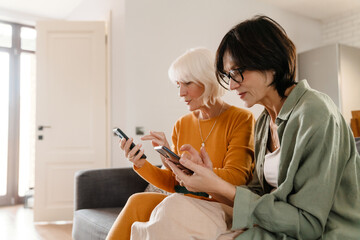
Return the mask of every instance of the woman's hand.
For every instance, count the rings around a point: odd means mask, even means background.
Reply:
[[[119,146],[124,152],[125,157],[131,162],[138,168],[140,168],[144,165],[146,160],[143,158],[140,157],[144,154],[144,150],[139,148],[143,145],[139,144],[138,144],[130,150],[130,147],[133,142],[133,138],[130,138],[127,140],[124,138],[120,140],[119,145]],[[137,154],[135,153],[138,151],[139,151]]]
[[[207,153],[204,148],[201,148],[200,155],[190,144],[185,144],[179,149],[185,151],[181,156],[180,163],[195,172],[193,175],[187,175],[174,164],[171,162],[167,162],[175,174],[176,175],[176,179],[180,184],[185,186],[189,191],[200,192],[208,192],[208,193],[213,191],[212,187],[213,187],[216,180],[214,179],[220,178],[212,171],[212,163]]]
[[[170,148],[169,144],[167,140],[164,132],[160,132],[150,131],[150,133],[149,134],[142,137],[141,136],[141,140],[142,140],[146,141],[151,140],[153,147],[158,146],[167,146],[165,147]]]
[[[182,146],[181,146],[180,150],[184,152],[181,157],[185,159],[189,160],[195,163],[211,170],[213,169],[213,165],[204,147],[201,147],[200,151],[200,155],[190,144],[186,144]]]
[[[158,146],[165,146],[170,149],[170,148],[169,144],[167,140],[164,132],[159,132],[151,131],[149,132],[151,133],[140,138],[144,141],[148,141],[150,140],[153,146],[153,147]],[[169,167],[166,163],[166,158],[161,155],[160,155],[162,163],[163,163],[166,168],[170,169]]]
[[[176,180],[182,185],[186,187],[189,191],[200,192],[206,192],[212,196],[213,198],[230,206],[233,206],[234,199],[236,191],[235,186],[225,181],[219,177],[213,172],[212,167],[212,162],[209,157],[204,147],[200,149],[200,155],[191,145],[185,145],[180,148],[186,152],[181,156],[180,163],[194,172],[195,173],[191,175],[187,175],[174,164],[168,160],[167,162],[176,176]]]

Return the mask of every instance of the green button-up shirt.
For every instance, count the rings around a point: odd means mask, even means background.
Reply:
[[[278,181],[278,188],[270,193],[271,188],[266,182],[263,174],[264,158],[266,151],[270,117],[265,109],[256,123],[255,134],[255,153],[256,165],[253,180],[248,186],[237,187],[234,205],[233,229],[250,228],[235,239],[355,239],[360,240],[360,157],[356,149],[354,138],[351,131],[335,105],[328,96],[310,88],[308,83],[304,80],[298,83],[287,98],[276,120],[281,148]]]

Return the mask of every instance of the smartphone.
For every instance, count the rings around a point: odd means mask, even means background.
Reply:
[[[160,153],[163,156],[168,159],[172,162],[177,165],[178,168],[182,170],[186,173],[189,174],[193,174],[193,171],[189,169],[182,165],[181,164],[179,161],[180,159],[180,157],[168,148],[165,146],[157,146],[153,148]]]
[[[124,138],[127,140],[129,139],[127,135],[119,128],[114,128],[113,131],[116,135],[120,137],[121,139]],[[130,148],[130,150],[134,148],[132,147],[135,147],[134,141],[133,143],[132,141]],[[146,158],[146,155],[144,154],[140,157],[142,158]],[[139,150],[138,150],[135,155],[139,153],[141,151]]]

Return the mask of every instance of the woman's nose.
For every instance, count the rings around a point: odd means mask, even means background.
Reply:
[[[182,97],[186,95],[187,93],[186,87],[184,86],[182,85],[184,84],[180,84],[179,90],[179,94],[181,98]]]
[[[238,87],[241,85],[232,79],[230,79],[229,86],[230,90],[234,90],[238,88]]]

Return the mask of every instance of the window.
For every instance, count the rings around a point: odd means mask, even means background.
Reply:
[[[31,26],[27,26],[14,23],[0,21],[0,124],[0,205],[7,205],[21,202],[24,195],[34,185],[35,129],[35,79],[36,61],[35,57],[36,43],[36,30]]]
[[[0,23],[0,46],[2,47],[11,48],[12,46],[12,26],[8,24],[2,23]]]
[[[0,177],[0,196],[5,196],[7,193],[7,187],[8,151],[8,136],[9,104],[9,54],[6,52],[0,52],[0,113],[1,111],[0,118]]]

